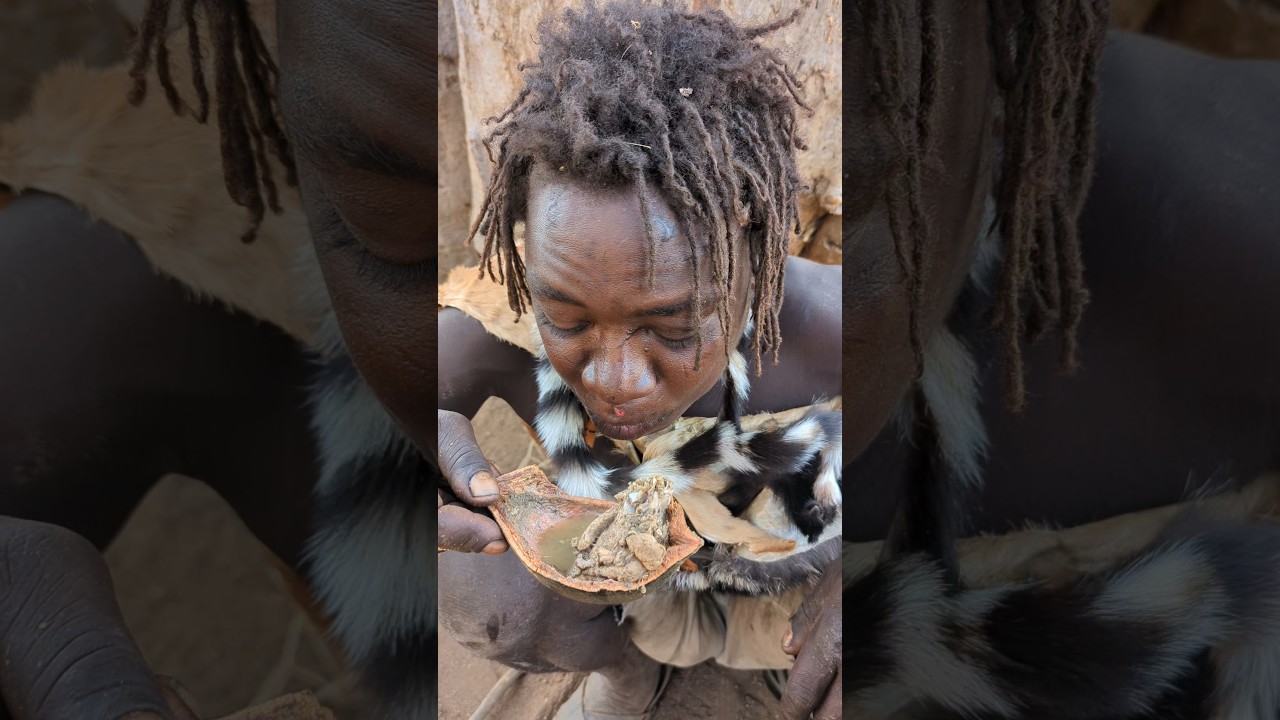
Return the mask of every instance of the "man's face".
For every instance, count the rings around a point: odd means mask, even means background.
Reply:
[[[423,30],[434,26],[434,3],[396,2],[367,3],[354,0],[309,3],[281,0],[277,11],[281,73],[280,102],[297,158],[301,193],[329,293],[352,359],[378,396],[421,447],[433,446],[436,354],[435,312],[437,240],[430,231],[435,221],[436,171],[432,107],[436,70],[436,35]]]
[[[877,61],[861,13],[854,9],[851,18],[852,35],[845,47],[844,74],[846,79],[843,121],[849,129],[843,149],[845,211],[843,249],[844,276],[843,393],[846,408],[845,443],[854,455],[862,451],[886,423],[913,379],[915,367],[909,341],[908,287],[900,268],[889,223],[888,184],[898,156],[895,140],[874,95]],[[922,179],[922,206],[932,225],[933,244],[928,253],[924,306],[920,324],[924,339],[943,322],[968,272],[990,183],[992,150],[992,110],[995,93],[986,34],[986,2],[935,3],[942,50],[932,128]],[[920,37],[909,33],[904,54],[914,58],[920,53]],[[907,71],[919,75],[918,65]]]
[[[735,276],[730,299],[731,326],[726,333],[719,316],[720,288],[712,277],[705,237],[698,237],[697,293],[689,243],[676,216],[659,193],[648,190],[654,236],[652,285],[648,270],[650,248],[639,195],[635,188],[603,189],[568,180],[551,171],[535,170],[530,179],[526,240],[526,276],[538,328],[551,363],[578,396],[601,434],[618,439],[634,439],[669,425],[714,386],[726,367],[724,348],[726,334],[734,344],[745,322],[749,279],[744,241],[736,243]],[[701,339],[701,362],[694,366]]]

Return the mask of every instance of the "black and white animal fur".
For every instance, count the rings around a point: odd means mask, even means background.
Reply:
[[[332,620],[331,631],[343,645],[351,661],[384,704],[373,717],[383,720],[415,720],[433,716],[436,707],[437,641],[436,511],[431,496],[438,485],[439,468],[423,457],[394,422],[355,369],[330,314],[318,352],[320,365],[312,391],[313,427],[320,450],[320,477],[315,489],[315,523],[305,558],[312,590]]]
[[[742,338],[731,354],[724,378],[724,404],[716,423],[675,450],[630,467],[610,469],[592,455],[585,438],[587,415],[580,401],[551,365],[535,329],[538,398],[535,427],[543,447],[558,471],[557,484],[571,494],[607,500],[638,478],[660,475],[671,479],[677,493],[693,488],[698,473],[712,472],[728,482],[717,498],[735,515],[742,516],[754,503],[780,502],[800,539],[826,547],[803,551],[774,562],[757,562],[734,556],[728,549],[710,545],[692,558],[699,571],[677,573],[676,586],[685,589],[714,589],[755,594],[778,592],[811,577],[839,552],[839,541],[819,543],[838,520],[841,503],[841,467],[842,419],[839,412],[814,407],[793,423],[773,430],[743,431],[741,420],[751,387],[744,354],[753,325],[749,319]]]
[[[1068,720],[1191,720],[1277,720],[1280,716],[1280,525],[1206,526],[1190,518],[1174,524],[1161,541],[1118,571],[1061,591],[1031,583],[979,589],[964,587],[959,578],[954,542],[964,530],[967,502],[981,486],[981,468],[987,442],[980,415],[976,363],[959,335],[977,319],[998,254],[994,231],[988,235],[950,325],[927,344],[923,376],[898,417],[912,453],[903,506],[878,566],[865,576],[845,579],[844,701],[846,717],[909,719]]]

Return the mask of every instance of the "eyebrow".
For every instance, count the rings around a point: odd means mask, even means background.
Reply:
[[[557,289],[538,283],[531,283],[529,288],[532,293],[549,300],[560,303],[573,305],[579,307],[585,307],[585,304],[570,296],[566,293]]]
[[[387,142],[359,131],[350,126],[343,124],[324,130],[314,144],[328,153],[334,154],[353,167],[372,172],[391,176],[423,184],[436,180],[433,170],[399,148]]]
[[[667,305],[645,309],[635,313],[635,317],[669,317],[687,313],[693,309],[693,298],[691,297],[682,301]],[[564,292],[552,287],[535,283],[531,285],[530,291],[538,296],[552,301],[584,308],[585,304]]]
[[[694,299],[690,298],[675,304],[646,309],[636,314],[640,317],[666,317],[679,315],[691,311]]]

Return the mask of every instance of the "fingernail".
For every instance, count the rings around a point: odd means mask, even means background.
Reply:
[[[785,652],[790,647],[793,635],[792,634],[792,630],[788,627],[784,635],[782,646]]]
[[[485,471],[480,471],[473,476],[469,483],[469,488],[473,497],[480,498],[495,496],[499,494],[498,486],[490,473]]]
[[[489,544],[483,549],[483,553],[493,555],[497,555],[505,552],[508,548],[507,542],[499,541],[494,541]]]

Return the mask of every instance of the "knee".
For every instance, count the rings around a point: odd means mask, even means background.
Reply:
[[[550,625],[550,601],[514,558],[485,556],[459,553],[446,553],[440,557],[440,622],[459,643],[480,657],[512,667],[533,672],[559,671],[549,660],[554,654],[547,645],[555,641],[547,632]]]
[[[97,568],[102,562],[96,548],[82,536],[66,528],[51,524],[0,516],[0,588],[18,588],[27,586],[41,578],[62,573],[74,568]],[[4,604],[4,593],[0,591],[0,605]]]

